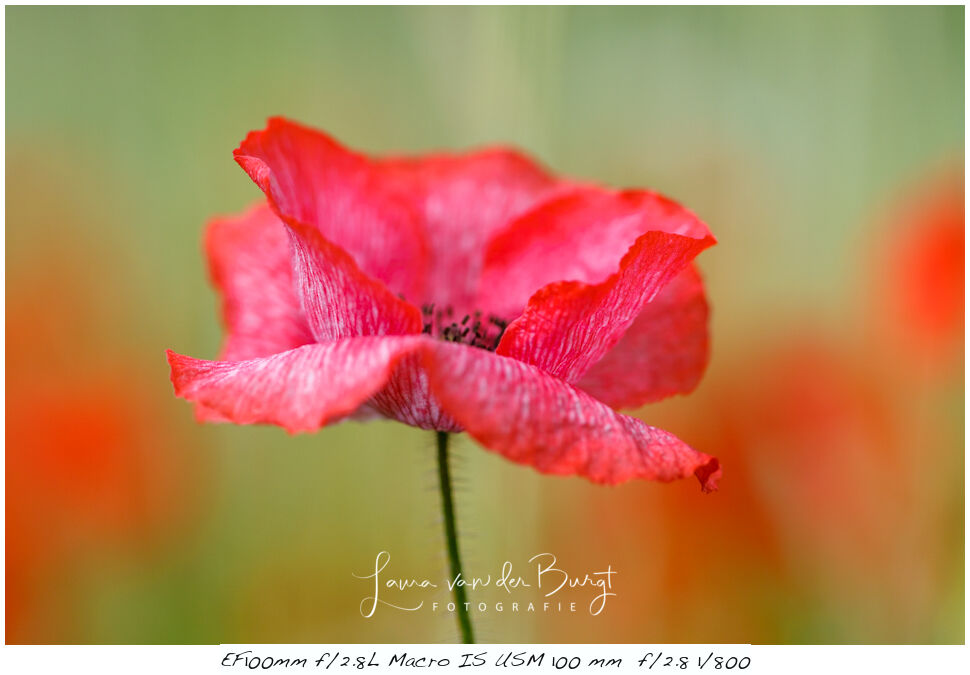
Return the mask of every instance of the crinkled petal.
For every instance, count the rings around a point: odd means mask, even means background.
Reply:
[[[706,492],[715,489],[720,472],[717,460],[694,450],[669,433],[617,413],[580,390],[532,366],[479,349],[418,336],[354,337],[323,344],[309,345],[266,358],[234,363],[203,361],[168,352],[176,394],[193,402],[222,421],[277,424],[292,432],[313,430],[349,415],[367,403],[381,413],[412,425],[449,431],[467,430],[478,442],[510,459],[556,475],[580,475],[595,482],[613,484],[633,479],[669,481],[695,474]],[[405,399],[385,391],[399,372],[421,381]]]
[[[272,118],[264,130],[250,133],[234,153],[236,160],[264,192],[275,210],[284,221],[308,224],[318,229],[321,235],[349,253],[364,272],[382,281],[393,291],[411,299],[423,296],[428,260],[426,244],[420,216],[410,199],[383,180],[380,172],[369,158],[344,148],[325,134],[280,118]]]
[[[326,134],[280,118],[272,118],[265,130],[251,133],[235,152],[236,159],[266,194],[284,219],[306,223],[318,228],[322,235],[348,252],[366,273],[386,283],[393,291],[419,303],[431,302],[465,312],[475,309],[473,301],[478,288],[486,243],[522,214],[554,196],[575,189],[575,182],[556,178],[527,156],[509,148],[488,148],[461,154],[440,153],[416,157],[374,158],[344,148]]]
[[[237,362],[198,360],[169,351],[168,356],[176,395],[197,404],[200,416],[215,421],[227,421],[239,424],[275,424],[293,432],[314,430],[353,413],[385,384],[397,360],[414,349],[421,337],[358,337],[304,346],[267,357]]]
[[[302,307],[314,336],[319,343],[340,338],[369,335],[402,335],[421,333],[422,323],[420,310],[394,295],[384,284],[364,274],[345,251],[325,239],[313,227],[297,224],[288,224],[293,250],[293,260]]]
[[[691,265],[667,285],[653,300],[646,304],[618,343],[587,371],[577,383],[578,387],[614,408],[633,408],[680,393],[688,393],[697,386],[707,365],[709,356],[708,307],[702,279],[695,266]]]
[[[695,475],[705,491],[715,490],[721,473],[717,459],[696,451],[669,433],[650,426],[637,419],[621,415],[574,387],[532,366],[482,350],[441,342],[422,349],[431,386],[441,405],[468,433],[485,446],[516,462],[532,466],[541,472],[560,475],[579,475],[598,483],[615,484],[633,479],[668,481]]]
[[[591,284],[599,283],[616,272],[620,261],[639,237],[650,231],[682,235],[689,238],[714,241],[707,227],[691,212],[672,200],[653,192],[641,190],[614,191],[592,186],[582,186],[544,203],[512,223],[489,242],[486,253],[478,307],[501,316],[517,316],[534,293],[548,284],[561,281],[575,281]]]
[[[385,387],[373,397],[369,403],[372,408],[387,417],[418,428],[459,433],[462,429],[458,422],[445,410],[431,389],[426,367],[420,354],[415,353],[402,358],[389,378]],[[442,342],[429,340],[430,345],[429,349],[433,349]]]
[[[266,204],[262,203],[237,216],[215,219],[208,225],[205,242],[211,279],[221,294],[223,317],[227,332],[220,358],[224,360],[244,360],[278,353],[312,342],[313,338],[294,286],[290,249],[286,229]]]
[[[385,180],[411,198],[422,218],[431,258],[428,273],[428,291],[425,300],[463,312],[472,311],[482,269],[485,246],[492,236],[505,228],[519,216],[543,201],[572,188],[572,182],[555,178],[529,157],[508,148],[488,148],[463,154],[434,154],[420,157],[392,158],[379,161]]]
[[[508,327],[496,352],[535,365],[567,382],[575,382],[619,341],[647,303],[702,250],[715,242],[712,237],[697,238],[660,231],[650,231],[640,237],[620,262],[619,271],[597,285],[573,281],[554,283],[543,288],[531,298],[523,314]]]

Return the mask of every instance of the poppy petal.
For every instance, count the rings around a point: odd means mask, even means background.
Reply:
[[[205,245],[208,258],[210,277],[222,296],[222,313],[227,332],[220,356],[222,360],[242,360],[266,356],[313,342],[313,337],[294,287],[290,248],[286,229],[267,204],[262,203],[237,216],[213,219],[207,227]]]
[[[385,285],[363,273],[347,253],[321,236],[314,228],[298,224],[288,224],[293,252],[293,260],[302,307],[314,336],[319,343],[340,338],[370,335],[402,335],[421,333],[422,319],[420,310],[394,295]]]
[[[696,475],[704,491],[715,490],[721,473],[718,460],[693,449],[668,432],[652,427],[637,419],[619,414],[580,390],[528,364],[479,349],[440,342],[422,349],[431,386],[444,409],[477,441],[513,461],[532,466],[541,472],[559,475],[579,475],[598,483],[615,484],[634,479],[669,481]]]
[[[444,409],[431,389],[427,371],[420,354],[415,353],[401,358],[385,385],[370,401],[370,406],[384,416],[418,428],[451,432],[459,432],[463,430],[454,418]],[[431,348],[440,343],[436,341],[429,341]]]
[[[708,307],[702,279],[695,266],[691,265],[670,282],[652,301],[648,302],[617,344],[589,369],[577,383],[578,387],[614,408],[633,408],[677,394],[689,393],[697,386],[707,365],[709,356]]]
[[[422,297],[428,258],[420,217],[409,199],[387,187],[372,161],[343,147],[327,135],[281,118],[271,118],[264,130],[251,132],[234,152],[235,159],[265,193],[274,210],[284,221],[308,224],[318,229],[321,235],[349,253],[364,272],[383,282],[393,291],[409,298]]]
[[[613,484],[635,479],[669,481],[695,474],[706,492],[715,489],[721,472],[717,460],[696,451],[672,435],[636,419],[619,414],[582,391],[527,364],[482,350],[417,336],[354,337],[302,347],[265,358],[235,363],[197,360],[168,351],[176,395],[196,403],[211,419],[242,424],[267,423],[282,426],[291,432],[310,431],[350,415],[382,391],[394,371],[410,364],[422,373],[426,394],[422,402],[410,396],[398,410],[380,410],[397,418],[415,411],[423,419],[439,414],[451,421],[444,431],[466,430],[479,442],[511,460],[532,466],[543,473],[583,476],[595,482]]]
[[[430,253],[427,301],[462,312],[477,310],[473,303],[479,283],[486,243],[496,233],[537,204],[572,187],[572,182],[553,177],[540,165],[522,153],[508,148],[487,148],[463,154],[436,154],[419,157],[388,158],[379,161],[385,180],[410,197],[421,215]]]
[[[311,431],[352,414],[384,385],[396,362],[402,355],[412,351],[422,337],[357,337],[304,346],[267,357],[238,362],[200,360],[167,351],[176,396],[195,402],[202,416],[213,421],[227,421],[239,424],[275,424],[292,432]]]
[[[568,280],[597,285],[616,272],[620,261],[639,237],[652,230],[715,242],[708,229],[693,213],[676,202],[656,193],[643,190],[614,191],[592,186],[582,186],[541,204],[512,223],[488,242],[481,282],[478,307],[501,316],[518,316],[536,291],[554,282]]]
[[[650,231],[640,237],[621,261],[619,271],[597,285],[574,281],[554,283],[543,288],[532,297],[523,314],[507,328],[496,352],[535,365],[568,382],[575,382],[612,347],[617,343],[647,303],[702,250],[715,242],[711,236],[700,239],[659,231]]]

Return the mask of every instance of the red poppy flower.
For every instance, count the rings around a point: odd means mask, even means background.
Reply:
[[[219,361],[202,361],[168,352],[176,395],[195,402],[201,420],[278,424],[291,432],[313,430],[349,416],[381,415],[425,429],[467,432],[484,446],[545,473],[582,476],[611,485],[634,477],[667,481],[695,474],[705,490],[715,489],[720,470],[717,460],[694,450],[669,433],[613,411],[610,406],[634,406],[695,387],[708,360],[704,288],[691,260],[716,240],[694,214],[663,196],[643,190],[614,191],[553,177],[514,150],[494,149],[459,155],[374,159],[346,149],[324,134],[278,118],[245,139],[234,156],[269,200],[239,217],[213,221],[206,236],[212,276],[222,294],[228,335]]]

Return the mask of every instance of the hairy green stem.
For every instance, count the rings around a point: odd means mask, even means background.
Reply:
[[[446,543],[450,569],[451,581],[455,583],[453,593],[456,606],[456,615],[463,643],[470,644],[474,643],[474,636],[468,609],[468,602],[464,583],[458,583],[459,576],[464,581],[458,544],[453,493],[451,480],[448,451],[449,434],[446,432],[436,431],[438,470]]]

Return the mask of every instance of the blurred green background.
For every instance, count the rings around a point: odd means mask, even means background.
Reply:
[[[556,171],[615,186],[649,186],[684,202],[707,222],[721,243],[700,257],[712,306],[713,361],[698,392],[635,413],[723,460],[722,492],[704,497],[694,484],[630,484],[612,489],[537,474],[459,440],[459,513],[468,572],[482,574],[548,549],[577,572],[614,566],[619,590],[603,614],[476,616],[482,640],[571,642],[963,642],[963,264],[964,8],[9,8],[6,15],[7,642],[414,642],[455,640],[454,619],[445,614],[359,616],[360,574],[386,549],[399,572],[442,577],[444,568],[431,434],[390,422],[351,423],[292,438],[279,429],[196,425],[189,405],[172,396],[163,349],[214,358],[221,338],[215,294],[208,283],[200,239],[207,218],[240,210],[262,196],[230,156],[243,136],[277,113],[326,130],[352,147],[378,154],[503,143],[521,146]],[[906,267],[941,220],[958,235]],[[910,294],[918,299],[894,314],[894,302]]]

